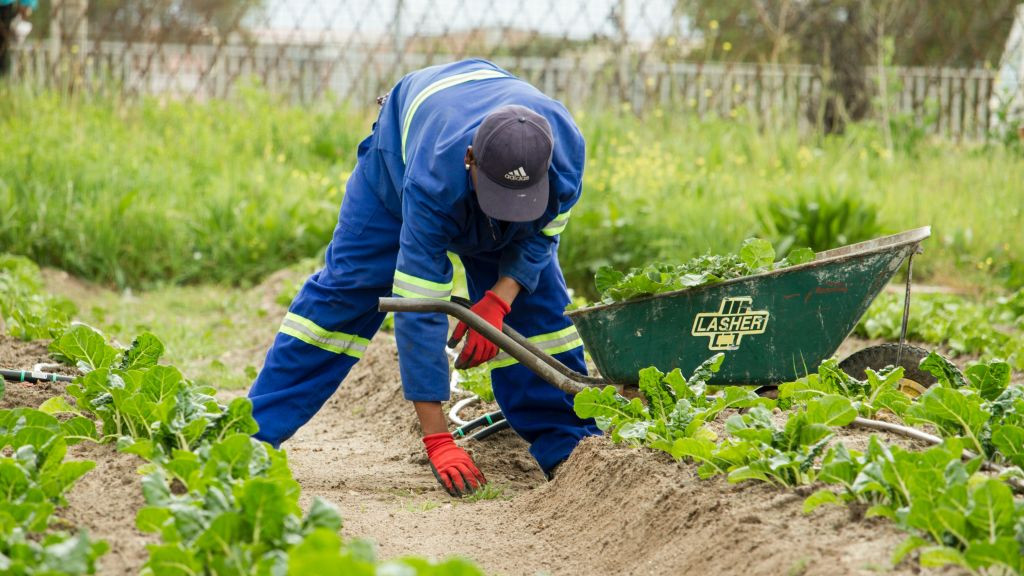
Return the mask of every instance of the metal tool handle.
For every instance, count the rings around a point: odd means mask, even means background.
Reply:
[[[562,374],[575,382],[590,386],[601,386],[609,384],[606,380],[600,377],[585,375],[571,369],[561,362],[554,358],[517,331],[506,324],[503,324],[502,332],[507,335],[520,345]],[[450,301],[471,311],[472,301],[454,295]]]
[[[379,310],[385,312],[433,312],[446,314],[466,323],[471,329],[475,330],[543,379],[568,394],[575,394],[587,386],[606,383],[603,379],[582,375],[572,370],[535,346],[511,328],[507,326],[500,332],[488,322],[470,310],[465,301],[450,302],[445,300],[388,297],[379,299]]]

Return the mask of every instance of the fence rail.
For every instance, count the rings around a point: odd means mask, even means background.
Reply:
[[[396,52],[373,46],[303,45],[186,44],[98,41],[84,44],[83,51],[57,52],[46,42],[28,42],[16,49],[14,73],[16,81],[36,86],[59,84],[91,92],[115,90],[127,96],[156,95],[201,99],[230,97],[242,83],[254,79],[268,89],[304,104],[328,97],[368,106],[407,71],[456,58],[447,54]],[[623,108],[642,115],[660,107],[666,110],[689,110],[699,115],[747,116],[765,125],[806,127],[814,122],[816,107],[822,98],[821,72],[813,66],[666,62],[640,54],[589,53],[549,58],[495,56],[491,58],[573,108],[592,106]],[[872,83],[887,83],[889,115],[911,118],[932,133],[954,138],[981,139],[993,124],[993,93],[997,73],[987,69],[889,68],[879,77],[876,68],[865,71]]]

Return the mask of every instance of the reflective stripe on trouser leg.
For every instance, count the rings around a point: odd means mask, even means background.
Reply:
[[[293,301],[267,356],[265,364],[249,393],[260,429],[256,437],[276,445],[290,437],[317,412],[362,355],[384,317],[377,309],[377,299],[390,293],[397,254],[400,223],[387,212],[365,182],[358,167],[349,182],[336,230],[327,251],[325,267],[309,278]]]
[[[567,457],[583,437],[602,433],[591,420],[581,420],[572,409],[572,398],[539,377],[527,368],[513,361],[491,370],[492,382],[496,399],[512,428],[530,444],[530,451],[542,469],[547,472]],[[536,290],[531,295],[523,291],[512,304],[512,310],[505,320],[507,324],[543,347],[548,342],[548,352],[575,371],[586,374],[582,347],[570,322],[562,313],[570,300],[557,262],[555,258],[541,274]],[[497,280],[499,255],[461,257],[465,266],[471,297],[476,302]],[[556,350],[561,347],[570,347],[564,350]]]

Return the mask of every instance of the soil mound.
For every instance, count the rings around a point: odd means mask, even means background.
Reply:
[[[403,399],[393,338],[380,333],[363,359],[322,410],[284,446],[307,499],[316,494],[338,504],[345,519],[345,536],[374,540],[383,558],[411,554],[433,557],[466,556],[478,562],[488,574],[575,576],[598,574],[804,574],[855,575],[889,571],[891,553],[907,535],[881,519],[862,519],[855,510],[839,507],[824,508],[809,517],[801,513],[802,500],[810,493],[758,484],[729,485],[724,479],[699,480],[692,465],[675,463],[668,455],[614,445],[602,437],[586,440],[560,469],[554,482],[546,482],[528,453],[526,444],[509,430],[467,446],[483,473],[502,491],[495,499],[468,501],[451,499],[440,490],[428,469],[411,405]],[[858,430],[842,430],[843,442],[864,444],[869,434]],[[918,565],[905,562],[891,571],[896,574],[922,574]]]
[[[860,519],[852,509],[837,507],[820,509],[810,517],[801,513],[802,501],[812,491],[782,489],[754,482],[731,486],[723,479],[699,480],[692,465],[678,464],[666,455],[614,445],[602,437],[585,440],[560,470],[554,482],[523,496],[517,504],[521,517],[536,527],[546,542],[576,542],[568,562],[572,567],[557,574],[662,574],[669,573],[770,575],[785,574],[856,575],[889,571],[891,551],[906,535],[882,519]],[[904,563],[890,573],[917,574],[920,568]]]

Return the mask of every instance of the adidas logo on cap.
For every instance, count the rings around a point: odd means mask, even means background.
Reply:
[[[529,181],[529,177],[522,166],[512,171],[508,172],[503,177],[509,180],[520,182]]]

